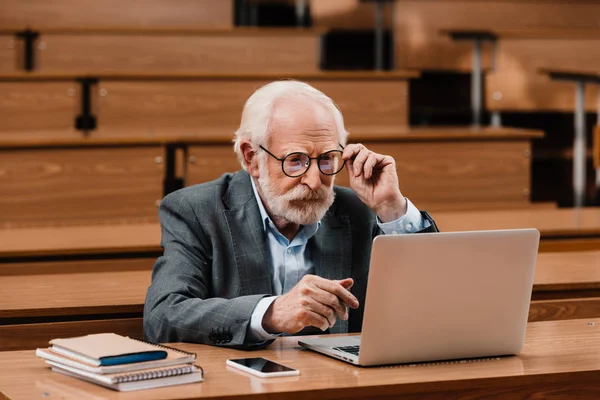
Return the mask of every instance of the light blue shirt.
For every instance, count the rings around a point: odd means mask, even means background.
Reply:
[[[271,304],[278,296],[289,291],[307,274],[314,274],[313,256],[306,248],[307,243],[317,232],[322,222],[302,226],[297,235],[290,241],[278,231],[265,209],[256,187],[254,179],[251,179],[252,187],[260,212],[267,238],[272,270],[272,289],[276,296],[272,296],[261,299],[255,308],[251,318],[249,334],[255,339],[266,341],[277,337],[266,332],[262,325],[264,315]],[[418,209],[407,198],[407,213],[393,222],[381,223],[377,217],[377,222],[384,234],[414,233],[428,227],[430,223],[423,219]]]

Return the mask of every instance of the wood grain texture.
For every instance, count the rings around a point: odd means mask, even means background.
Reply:
[[[60,131],[72,137],[77,137],[81,135],[75,130],[74,121],[80,110],[78,86],[73,82],[0,82],[0,136],[7,134],[21,134],[26,131],[28,136],[37,137],[51,137],[53,131]]]
[[[3,288],[3,295],[0,301],[0,326],[3,318],[55,317],[60,316],[81,316],[99,314],[109,314],[142,313],[145,295],[151,279],[151,272],[155,259],[127,259],[120,260],[66,261],[50,263],[22,263],[3,265],[0,269],[0,281]],[[23,273],[18,273],[21,268]]]
[[[567,238],[555,239],[545,239],[540,242],[539,252],[560,252],[583,251],[589,251],[600,250],[600,237],[594,238],[579,238],[571,239]]]
[[[199,146],[190,146],[188,153],[186,183],[187,186],[208,182],[215,179],[228,172],[232,173],[241,169],[241,166],[234,153],[231,144],[227,145]]]
[[[441,34],[441,30],[515,31],[534,30],[560,30],[572,32],[585,30],[592,31],[600,27],[596,15],[600,7],[596,2],[583,0],[566,2],[561,0],[537,1],[482,1],[462,0],[458,1],[436,0],[427,1],[417,0],[396,1],[393,13],[387,7],[385,24],[394,26],[396,68],[407,68],[470,71],[472,64],[473,47],[471,42],[456,42]],[[368,29],[374,27],[374,5],[370,3],[362,3],[358,0],[324,0],[311,2],[311,9],[315,26],[345,29],[356,27]],[[489,68],[492,62],[492,47],[489,42],[483,45],[483,66]],[[391,14],[393,22],[388,21]]]
[[[31,324],[0,325],[0,351],[8,351],[32,349],[43,347],[47,347],[50,340],[57,338],[82,336],[90,334],[111,332],[126,336],[137,338],[143,338],[142,325],[142,318],[117,318],[115,319],[92,320],[69,322],[39,323]]]
[[[460,204],[466,208],[503,208],[503,204],[519,207],[530,205],[529,198],[530,177],[529,142],[525,140],[487,141],[480,141],[475,138],[483,139],[487,134],[469,136],[468,129],[459,130],[455,128],[447,131],[443,129],[411,129],[410,141],[403,133],[394,135],[376,134],[351,134],[350,141],[362,143],[373,151],[395,157],[402,192],[422,208],[430,210],[456,209],[456,204]],[[235,172],[241,167],[231,149],[231,145],[221,146],[190,146],[187,185],[207,182],[216,178],[226,172]],[[350,181],[345,170],[336,177],[336,185],[348,186]],[[435,146],[431,146],[430,140],[440,140]],[[449,139],[456,134],[457,142]]]
[[[0,73],[13,73],[19,70],[18,59],[17,55],[18,51],[18,44],[12,34],[0,34]]]
[[[200,135],[217,132],[230,133],[237,129],[243,105],[249,96],[259,87],[270,81],[248,79],[235,82],[226,80],[171,82],[102,82],[97,89],[106,94],[98,99],[97,114],[100,126],[93,136],[101,136],[117,131],[126,131],[133,136],[158,134],[191,135]],[[384,81],[378,79],[370,80],[328,80],[324,79],[312,80],[307,75],[307,82],[331,97],[338,105],[345,116],[346,125],[348,129],[364,130],[373,127],[401,127],[407,125],[408,101],[408,85],[404,79]]]
[[[157,212],[156,201],[162,198],[163,173],[164,164],[155,162],[156,157],[163,157],[162,147],[147,147],[149,148],[69,149],[7,151],[0,152],[0,184],[3,194],[0,198],[0,226],[5,227],[12,224],[29,223],[43,224],[52,221],[60,224],[70,220],[87,221],[100,220],[113,221],[126,218],[152,218],[157,221]]]
[[[576,28],[581,29],[589,29],[600,28],[600,24],[595,16],[600,9],[598,4],[590,1],[570,1],[554,0],[541,2],[531,1],[472,1],[468,0],[456,1],[439,0],[433,1],[408,0],[396,3],[394,15],[396,65],[401,68],[457,70],[471,70],[472,42],[453,42],[447,37],[440,35],[442,29],[498,30],[507,29],[543,28],[566,29]],[[484,67],[491,66],[492,45],[487,44],[484,48]]]
[[[151,270],[157,257],[137,258],[118,258],[112,259],[91,259],[51,261],[38,261],[0,262],[0,277],[13,276],[50,275],[60,275],[68,278],[69,274],[78,273],[87,274],[132,271],[147,271]],[[118,229],[114,231],[118,234]]]
[[[518,356],[496,358],[460,363],[431,363],[414,366],[360,368],[299,348],[296,337],[281,338],[266,349],[251,353],[257,357],[265,357],[300,370],[300,376],[269,380],[260,379],[227,367],[224,361],[230,358],[248,357],[248,352],[194,344],[175,344],[178,348],[197,353],[207,379],[202,383],[123,394],[53,372],[31,351],[0,353],[0,390],[5,397],[16,400],[38,398],[44,393],[67,399],[91,398],[116,399],[197,399],[201,398],[222,399],[274,399],[284,397],[288,399],[390,398],[399,397],[412,399],[425,398],[444,399],[451,398],[593,398],[600,388],[598,381],[600,374],[600,321],[594,320],[595,326],[588,325],[588,320],[528,323],[525,345]]]
[[[600,45],[600,38],[594,39],[568,39],[555,38],[551,39],[502,39],[499,43],[498,59],[495,71],[486,75],[486,104],[488,109],[502,111],[550,111],[573,112],[575,105],[575,82],[553,81],[547,75],[539,73],[540,68],[575,70],[582,68],[589,70],[600,70],[600,56],[596,50]],[[597,108],[597,90],[596,85],[587,85],[585,104],[588,112],[595,112]]]
[[[0,282],[6,294],[0,301],[0,321],[4,318],[48,317],[96,314],[102,312],[116,314],[141,311],[155,258],[117,259],[109,260],[58,261],[50,262],[33,262],[29,261],[5,263],[0,264]],[[563,305],[568,305],[571,300],[576,303],[590,294],[596,293],[600,286],[600,251],[593,252],[553,253],[539,254],[537,263],[533,289],[534,299],[561,300]],[[580,315],[581,319],[590,315]],[[556,292],[554,298],[551,292]],[[94,295],[88,296],[91,291]]]
[[[160,226],[156,223],[107,223],[84,226],[62,226],[35,228],[0,229],[0,257],[44,256],[62,254],[85,254],[108,253],[117,254],[129,252],[160,252]],[[543,207],[525,209],[436,212],[431,214],[442,231],[456,231],[502,229],[537,228],[542,235],[541,250],[547,240],[560,250],[583,251],[593,248],[600,251],[600,208],[566,209],[556,209]],[[560,247],[561,243],[568,248]],[[579,247],[580,242],[585,245]]]
[[[436,212],[433,217],[441,231],[461,231],[503,229],[537,228],[544,239],[573,238],[598,238],[600,234],[600,207],[588,207],[579,209],[570,208],[550,209],[526,209],[479,211]]]
[[[61,226],[57,223],[55,226],[24,228],[0,229],[0,258],[33,257],[64,255],[110,254],[117,256],[120,254],[136,252],[143,253],[154,253],[163,251],[160,246],[161,231],[159,223],[114,223],[106,222],[102,224],[75,226]]]
[[[233,132],[208,132],[196,135],[175,135],[171,134],[140,136],[125,136],[116,132],[99,137],[91,135],[74,137],[64,132],[55,132],[52,137],[39,137],[26,134],[5,134],[0,137],[0,149],[68,148],[149,146],[173,144],[184,146],[196,145],[201,146],[226,146],[232,149]],[[543,137],[544,133],[538,130],[511,128],[477,128],[453,126],[455,127],[373,127],[366,130],[353,131],[349,138],[350,142],[384,143],[390,142],[406,143],[415,142],[419,143],[454,142],[486,142],[490,141],[513,142],[526,142],[532,139],[538,139]]]
[[[535,275],[534,291],[558,291],[600,289],[600,251],[585,251],[586,252],[550,253],[542,253],[538,254]]]
[[[190,71],[211,73],[262,72],[280,73],[287,72],[317,72],[319,68],[319,30],[310,35],[293,29],[280,35],[262,29],[263,34],[245,29],[237,29],[228,34],[217,34],[209,31],[193,32],[166,31],[160,36],[156,32],[96,33],[79,32],[72,34],[42,34],[40,40],[44,50],[37,50],[38,60],[36,72],[66,72],[86,71],[93,74],[105,72],[168,71],[172,73],[180,71]],[[298,36],[293,36],[291,32],[298,32]]]
[[[73,72],[31,73],[23,72],[0,74],[0,82],[7,82],[72,81],[82,78],[96,78],[103,81],[118,81],[122,82],[139,81],[171,82],[180,81],[239,81],[257,80],[267,82],[283,79],[293,79],[311,81],[400,81],[420,77],[419,71],[412,69],[405,69],[386,72],[368,71],[330,71],[313,73],[307,72],[300,72],[290,73],[283,76],[271,73],[202,73],[194,71],[188,71],[172,73],[168,70],[149,72],[143,71],[105,72],[92,75],[85,71]]]
[[[185,26],[194,27],[230,27],[233,23],[233,2],[218,0],[105,0],[100,2],[92,0],[49,0],[41,2],[34,0],[1,0],[0,5],[0,28],[7,27],[34,27],[38,29],[48,27],[129,27],[133,26],[142,27]]]
[[[572,298],[570,299],[548,300],[535,300],[531,302],[528,321],[532,322],[539,321],[551,321],[590,318],[600,318],[600,298]]]
[[[395,159],[402,193],[424,209],[428,209],[431,205],[439,207],[446,203],[458,203],[464,201],[475,203],[520,202],[524,205],[529,204],[530,170],[530,160],[526,155],[530,147],[527,142],[495,142],[477,143],[461,142],[459,143],[439,143],[435,146],[428,146],[424,143],[396,144],[369,144],[368,148],[374,152],[392,155]],[[346,169],[336,177],[336,184],[349,186],[349,179]]]

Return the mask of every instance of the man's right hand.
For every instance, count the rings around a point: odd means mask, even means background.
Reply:
[[[334,325],[336,321],[336,315],[344,320],[348,320],[348,312],[347,307],[358,308],[359,303],[355,296],[349,291],[354,282],[351,278],[340,280],[329,280],[313,275],[305,275],[300,282],[287,293],[276,298],[266,312],[262,320],[263,328],[270,333],[284,333],[295,334],[307,326],[314,326],[324,331]]]

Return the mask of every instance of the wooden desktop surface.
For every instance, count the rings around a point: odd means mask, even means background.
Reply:
[[[140,259],[106,260],[60,261],[38,263],[13,263],[0,264],[0,286],[3,294],[0,298],[0,321],[4,318],[25,318],[137,313],[141,315],[147,289],[150,283],[154,258],[141,258]],[[589,291],[600,289],[600,251],[572,252],[542,253],[538,255],[534,285],[534,297],[536,292],[544,292],[546,298],[551,297],[550,292],[557,292],[557,297],[561,297],[562,292]]]
[[[31,256],[75,255],[109,253],[117,255],[132,252],[149,253],[161,251],[160,244],[161,233],[159,224],[143,223],[122,224],[114,224],[78,226],[53,226],[38,228],[0,229],[0,258],[5,258]]]
[[[596,398],[600,387],[600,320],[572,320],[570,321],[540,322],[528,324],[525,346],[519,355],[466,362],[427,364],[407,366],[360,368],[302,349],[297,344],[297,336],[279,339],[267,349],[253,352],[247,352],[193,344],[175,344],[178,347],[198,354],[198,364],[204,368],[206,381],[202,383],[125,393],[120,393],[53,372],[31,351],[0,352],[0,397],[13,400],[45,398],[82,399],[192,399],[207,398],[218,399],[283,398],[290,399],[379,398],[403,395],[403,399],[427,398],[432,399],[463,398],[549,398],[559,398]],[[269,358],[299,370],[300,376],[274,379],[260,379],[226,366],[225,359],[248,356]]]
[[[600,72],[594,68],[587,67],[583,67],[574,69],[558,68],[539,68],[539,73],[550,76],[552,78],[559,78],[576,81],[577,80],[597,82],[600,82]]]
[[[520,29],[442,29],[439,31],[440,35],[446,36],[479,37],[503,39],[594,39],[600,39],[600,29],[588,28],[581,29],[571,28],[522,28]]]
[[[547,209],[543,208],[506,210],[479,211],[438,212],[431,214],[442,232],[477,230],[526,228],[536,228],[540,231],[543,238],[590,237],[600,237],[600,208],[594,207],[577,209],[572,208],[556,209]]]
[[[223,81],[266,80],[274,80],[281,79],[281,75],[274,73],[201,73],[194,71],[181,71],[174,73],[168,71],[151,72],[141,71],[131,72],[127,71],[115,72],[92,73],[84,71],[80,71],[64,73],[59,72],[47,73],[28,73],[24,72],[0,74],[0,82],[27,81],[73,81],[77,79],[90,77],[106,81]],[[327,71],[286,73],[284,76],[295,79],[320,81],[324,80],[343,81],[347,80],[354,81],[397,81],[420,77],[420,71],[409,69],[399,69],[389,72],[381,72],[364,70],[356,71]]]
[[[11,149],[93,147],[155,146],[169,144],[194,145],[211,145],[218,144],[227,145],[230,149],[232,136],[230,132],[207,132],[195,135],[177,135],[172,133],[163,135],[141,136],[106,135],[102,137],[75,135],[70,131],[45,131],[52,134],[43,137],[24,135],[20,133],[5,133],[0,138],[0,150]],[[361,142],[380,142],[384,143],[393,142],[420,142],[511,141],[538,139],[545,137],[543,131],[530,129],[510,128],[476,127],[389,127],[385,128],[375,126],[352,132],[348,142],[354,143]]]
[[[135,224],[101,224],[89,226],[74,226],[34,228],[0,229],[0,259],[5,258],[62,255],[75,255],[105,253],[120,254],[129,252],[150,253],[160,252],[160,228],[158,224],[145,223]],[[575,238],[584,241],[589,240],[593,247],[600,238],[600,208],[591,208],[579,209],[563,209],[539,208],[500,210],[440,212],[431,213],[439,228],[443,232],[477,230],[523,228],[538,228],[544,240]]]

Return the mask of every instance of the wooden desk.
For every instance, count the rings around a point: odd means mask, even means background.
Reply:
[[[206,381],[202,383],[127,393],[120,393],[50,371],[42,360],[35,357],[33,351],[9,352],[0,353],[0,392],[5,398],[13,400],[47,398],[79,399],[84,398],[107,399],[252,399],[256,398],[267,399],[328,399],[340,398],[365,399],[400,397],[404,399],[431,399],[495,397],[502,398],[547,398],[559,394],[565,398],[595,399],[600,388],[600,320],[576,320],[570,321],[529,323],[524,348],[518,356],[495,358],[463,363],[424,364],[412,367],[408,366],[360,368],[299,348],[296,337],[279,339],[266,350],[252,352],[251,356],[263,356],[299,369],[300,376],[280,379],[260,379],[227,367],[224,361],[229,358],[249,356],[248,352],[191,344],[176,344],[177,347],[198,353],[198,362],[204,368]]]
[[[132,258],[130,259],[13,263],[0,264],[0,284],[2,291],[0,298],[0,351],[33,348],[41,346],[53,337],[65,337],[113,331],[126,336],[142,337],[142,313],[146,291],[150,283],[152,267],[156,258]]]
[[[344,114],[345,123],[349,130],[364,130],[371,127],[399,127],[408,125],[408,81],[419,76],[419,71],[406,70],[378,73],[370,71],[295,73],[278,74],[274,73],[199,73],[191,71],[174,73],[169,71],[149,72],[139,71],[133,72],[90,74],[87,70],[80,73],[25,73],[0,75],[0,103],[7,105],[0,109],[0,134],[14,134],[18,132],[37,132],[39,136],[44,135],[44,129],[67,129],[72,127],[80,109],[77,103],[85,92],[76,81],[88,78],[95,79],[89,99],[97,123],[96,129],[86,128],[90,136],[104,136],[126,131],[128,136],[175,135],[198,135],[217,132],[231,135],[238,127],[243,104],[256,89],[268,83],[286,78],[297,79],[309,83],[332,98]]]
[[[542,239],[540,245],[540,252],[553,251],[566,251],[600,249],[600,208],[589,207],[580,209],[569,208],[565,209],[528,209],[473,211],[439,212],[431,213],[441,231],[459,231],[528,228],[537,228],[541,233]]]
[[[187,185],[211,181],[226,172],[240,170],[239,162],[232,151],[231,134],[218,131],[195,135],[157,134],[149,136],[118,136],[118,130],[106,136],[91,134],[89,138],[70,132],[45,132],[43,138],[36,133],[4,135],[0,140],[0,184],[6,191],[0,202],[0,227],[25,227],[49,224],[80,224],[114,223],[120,219],[155,222],[157,217],[157,203],[163,194],[164,182],[183,182]],[[510,128],[432,127],[406,128],[388,126],[384,128],[373,126],[366,130],[352,131],[350,142],[361,142],[371,149],[394,157],[403,190],[415,203],[428,210],[513,208],[531,206],[529,199],[531,141],[543,136],[542,131]],[[336,177],[336,184],[348,186],[348,173],[344,171]]]
[[[531,205],[529,193],[531,174],[530,166],[531,142],[543,136],[541,131],[510,128],[478,128],[464,127],[414,127],[408,128],[390,127],[386,130],[375,128],[350,132],[349,142],[362,143],[373,151],[390,155],[395,158],[397,171],[402,189],[413,202],[427,209],[473,209],[527,207]],[[189,146],[189,155],[187,167],[187,185],[205,182],[215,179],[225,171],[239,170],[239,162],[231,151],[229,137],[228,142],[220,145]],[[349,178],[345,170],[336,177],[336,185],[349,186]]]
[[[124,27],[120,28],[108,27],[79,28],[75,27],[38,28],[31,26],[31,30],[39,35],[33,50],[33,70],[37,72],[63,72],[86,71],[91,73],[135,71],[168,71],[172,73],[190,71],[210,73],[221,72],[270,72],[274,73],[293,72],[317,72],[319,68],[319,39],[324,30],[285,28],[242,28],[214,29],[182,27]],[[7,62],[0,62],[0,72],[15,72],[23,69],[25,65],[16,61],[24,59],[24,46],[16,45],[11,52],[6,52]],[[11,41],[20,29],[0,29],[0,43]]]
[[[127,253],[149,254],[153,256],[160,254],[160,228],[158,224],[133,224],[108,224],[102,225],[7,229],[0,229],[0,261],[15,259],[49,257],[80,256],[95,254],[110,254],[117,255]],[[532,208],[526,209],[439,212],[431,213],[440,228],[444,232],[453,231],[525,228],[536,228],[541,231],[542,240],[539,251],[567,251],[600,249],[600,208],[566,209]]]
[[[36,228],[0,229],[0,261],[21,258],[58,257],[63,258],[73,256],[108,254],[118,257],[128,253],[144,254],[154,256],[163,252],[160,246],[160,224],[143,224],[116,224],[75,226]]]
[[[10,2],[0,2],[0,27],[22,28],[48,28],[70,26],[74,27],[83,26],[96,28],[101,27],[124,28],[141,27],[150,27],[161,28],[174,26],[189,27],[231,27],[233,23],[234,8],[232,2],[217,0],[149,0],[144,3],[144,7],[140,7],[134,2],[124,4],[119,0],[108,0],[101,2],[90,0],[77,1],[65,0],[48,0],[42,8],[36,0],[24,0],[16,3]]]
[[[600,317],[600,251],[589,251],[585,252],[574,252],[540,253],[538,256],[532,298],[529,315],[529,321],[542,321]]]
[[[146,292],[150,283],[151,271],[155,258],[41,262],[0,263],[0,285],[3,295],[0,299],[0,351],[26,349],[42,346],[53,337],[75,336],[112,330],[125,335],[137,337],[142,335],[142,313]],[[543,253],[538,256],[531,307],[529,317],[530,321],[555,320],[594,317],[600,317],[600,251],[595,252]]]
[[[41,257],[83,256],[93,254],[113,254],[134,253],[155,255],[161,252],[160,243],[160,228],[158,224],[133,224],[108,224],[102,225],[7,229],[0,229],[0,260]],[[542,240],[539,251],[566,251],[600,249],[600,208],[566,209],[532,208],[526,209],[438,212],[432,214],[440,229],[445,232],[454,231],[525,228],[536,228],[541,231]]]

